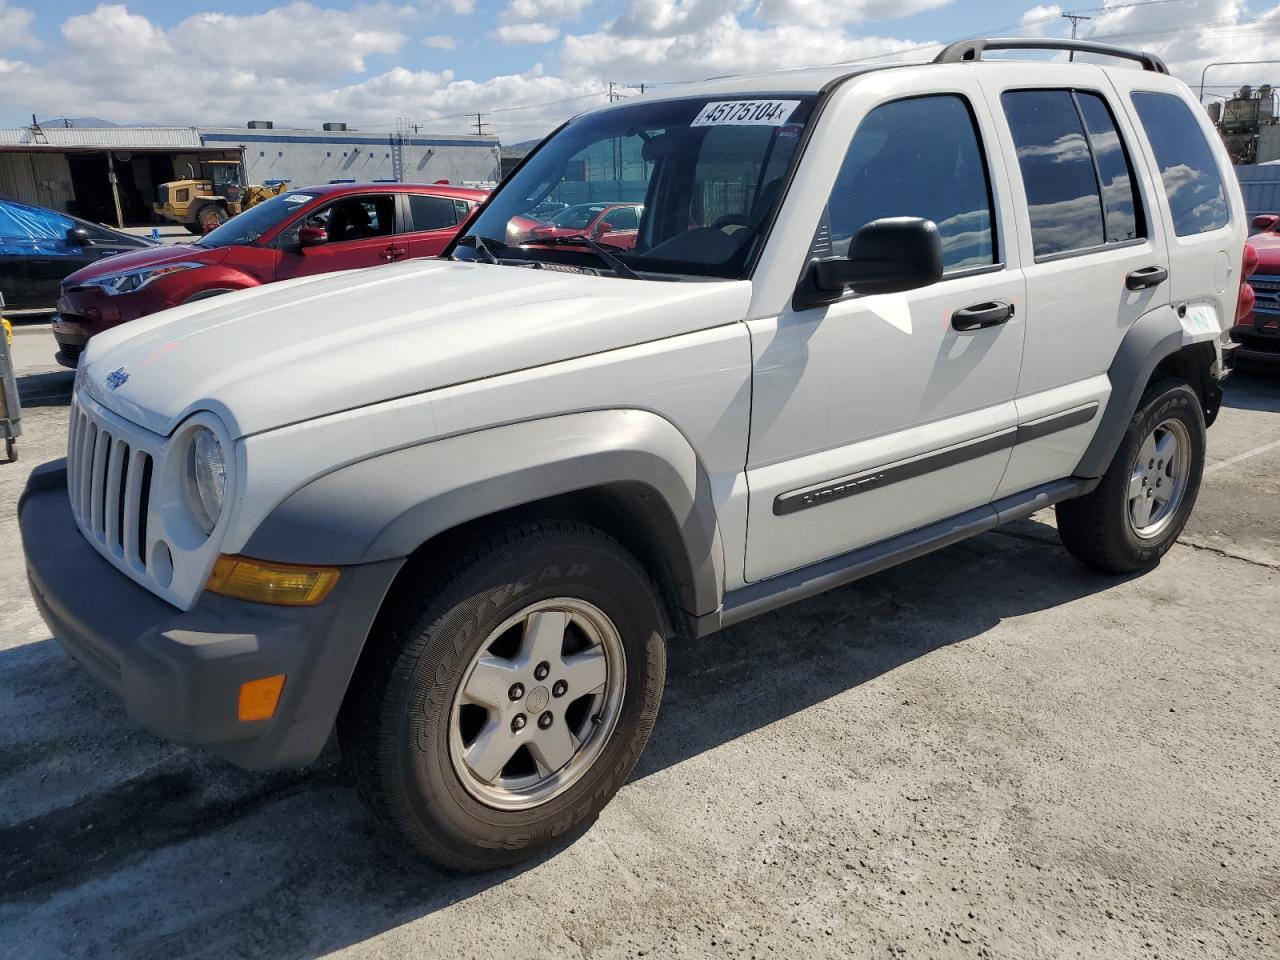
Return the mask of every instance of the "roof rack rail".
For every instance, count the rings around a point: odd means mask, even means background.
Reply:
[[[1170,72],[1161,58],[1155,54],[1090,41],[1029,38],[976,38],[950,43],[934,59],[933,63],[955,63],[981,60],[984,51],[1003,50],[1061,50],[1102,55],[1131,60],[1141,63],[1144,70],[1166,74]]]

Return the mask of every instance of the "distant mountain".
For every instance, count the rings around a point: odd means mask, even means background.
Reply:
[[[529,153],[532,149],[540,143],[542,138],[539,138],[501,146],[501,156],[506,157],[517,158],[522,157]]]
[[[108,120],[95,117],[88,117],[66,118],[58,118],[42,119],[38,122],[44,127],[53,127],[64,126],[90,128],[114,127],[118,125]]]

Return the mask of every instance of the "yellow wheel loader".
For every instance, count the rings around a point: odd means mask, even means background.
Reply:
[[[244,210],[284,191],[288,187],[289,180],[273,180],[261,185],[243,185],[243,166],[238,160],[201,160],[199,178],[192,169],[188,179],[165,182],[158,187],[158,200],[152,207],[159,216],[184,225],[192,234],[203,234]]]

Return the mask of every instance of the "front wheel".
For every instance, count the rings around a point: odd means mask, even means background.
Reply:
[[[1098,570],[1109,573],[1130,573],[1155,566],[1180,535],[1195,503],[1203,471],[1206,445],[1206,429],[1199,397],[1186,382],[1168,378],[1148,388],[1118,450],[1097,488],[1086,496],[1057,504],[1056,511],[1059,536],[1072,555]]]
[[[444,574],[424,568],[403,576],[362,660],[339,718],[339,741],[344,762],[360,794],[378,818],[396,828],[417,852],[453,870],[483,870],[519,861],[572,835],[590,822],[623,785],[647,742],[660,704],[665,671],[663,618],[652,582],[633,557],[599,530],[580,524],[549,521],[521,526],[489,538]]]
[[[202,233],[218,226],[227,221],[228,216],[225,210],[217,204],[209,203],[199,209],[196,219]]]

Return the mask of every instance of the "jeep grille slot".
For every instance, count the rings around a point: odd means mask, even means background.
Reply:
[[[146,574],[147,532],[154,459],[151,454],[104,424],[99,424],[87,409],[76,403],[72,407],[68,451],[68,492],[72,508],[82,532],[120,565],[126,565],[138,574]]]

